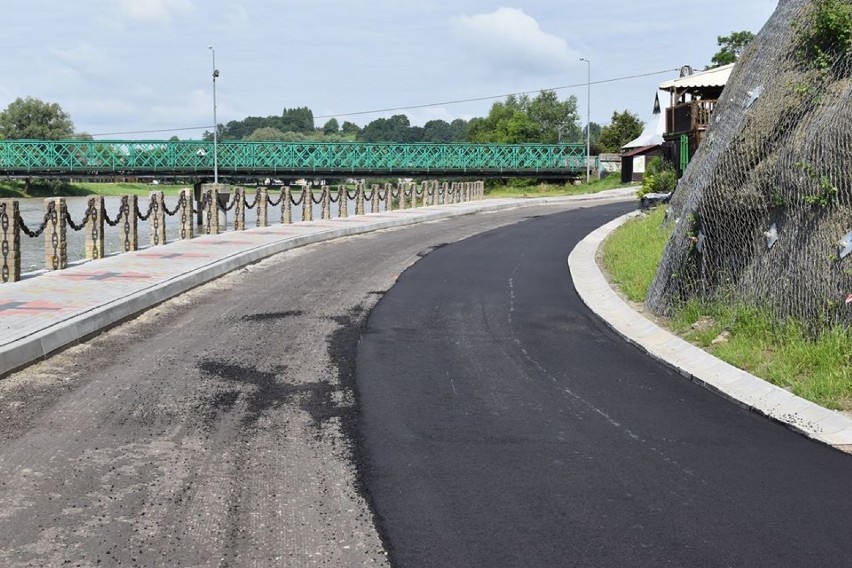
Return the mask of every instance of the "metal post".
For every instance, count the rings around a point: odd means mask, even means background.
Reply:
[[[213,82],[213,117],[214,121],[213,130],[213,144],[214,178],[214,184],[218,184],[218,134],[217,109],[216,86],[216,80],[219,75],[218,69],[216,69],[215,54],[215,50],[212,45],[208,47],[212,53],[213,73],[212,72]]]
[[[585,58],[580,58],[580,61],[587,63],[588,74],[587,77],[587,124],[586,131],[587,129],[586,146],[586,169],[587,177],[586,182],[590,184],[590,165],[589,161],[590,153],[590,103],[591,97],[590,93],[591,81],[591,61]]]

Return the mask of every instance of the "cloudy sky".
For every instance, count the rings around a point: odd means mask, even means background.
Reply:
[[[614,111],[628,109],[648,119],[658,83],[677,76],[672,70],[687,64],[701,70],[717,50],[716,37],[740,30],[759,31],[777,5],[777,0],[717,0],[707,3],[678,0],[581,2],[570,0],[117,0],[30,0],[19,2],[6,1],[0,26],[0,109],[21,96],[59,103],[71,115],[77,130],[108,138],[198,138],[212,123],[212,53],[207,46],[215,46],[219,122],[281,113],[283,108],[311,107],[319,127],[330,117],[363,125],[377,118],[404,112],[416,126],[435,118],[448,120],[486,115],[495,100],[489,97],[556,87],[560,98],[576,95],[585,121],[587,66],[579,57],[590,59],[592,79],[591,114],[593,121],[606,124]],[[669,70],[649,77],[593,84],[602,81]],[[375,113],[368,111],[414,107]]]

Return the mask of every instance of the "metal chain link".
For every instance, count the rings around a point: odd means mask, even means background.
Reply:
[[[291,191],[290,196],[290,201],[292,205],[297,206],[301,205],[304,200],[304,194],[300,194],[302,195],[298,201],[293,197],[293,193]]]
[[[18,211],[17,220],[20,226],[22,232],[31,238],[37,238],[41,236],[46,228],[48,223],[50,220],[52,215],[55,210],[55,203],[52,202],[48,204],[48,209],[44,216],[43,222],[38,229],[34,231],[29,229]]]
[[[67,224],[72,230],[77,231],[81,231],[86,225],[94,213],[95,205],[94,199],[89,200],[89,206],[86,211],[85,215],[82,221],[79,225],[75,224],[72,219],[69,213],[66,208],[65,219]]]
[[[122,218],[124,214],[124,208],[122,202],[122,207],[120,208],[117,216],[114,221],[110,219],[108,212],[104,209],[104,220],[110,227],[114,227],[118,225]]]
[[[244,192],[243,203],[244,205],[247,210],[251,210],[255,208],[257,205],[259,201],[259,192],[256,192],[255,195],[254,201],[249,205],[248,201],[245,197],[245,193]]]
[[[311,201],[315,204],[320,204],[322,201],[322,194],[320,194],[319,199],[315,198],[314,196],[314,192],[310,191],[308,192],[311,197]]]
[[[233,209],[237,202],[236,195],[235,196],[234,200],[230,200],[230,203],[226,206],[219,205],[220,209],[226,212],[230,212]],[[218,203],[218,199],[217,197],[217,201]]]
[[[165,214],[169,216],[173,216],[177,214],[177,213],[185,204],[185,194],[181,193],[177,204],[174,210],[172,211],[169,210],[164,199],[163,206]]]
[[[267,193],[267,201],[269,205],[269,206],[274,207],[281,205],[283,198],[281,194],[279,194],[279,197],[277,201],[273,200]]]
[[[138,219],[144,222],[148,220],[151,214],[155,208],[155,200],[151,199],[149,202],[147,213],[143,214],[137,209],[137,215]]]
[[[333,197],[331,191],[329,191],[329,199],[330,203],[334,204],[338,203],[341,197],[342,191],[338,190],[337,194],[336,192],[336,197]]]
[[[355,193],[350,193],[348,189],[346,191],[347,198],[350,200],[355,200],[358,194],[357,189],[353,192]]]

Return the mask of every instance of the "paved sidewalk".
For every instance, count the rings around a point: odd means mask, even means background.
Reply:
[[[572,252],[568,261],[574,285],[583,302],[616,332],[654,358],[666,363],[686,377],[745,407],[752,409],[809,437],[848,452],[852,452],[852,419],[843,414],[830,410],[798,397],[785,390],[720,360],[653,323],[634,310],[614,292],[601,272],[595,259],[598,248],[609,234],[636,213],[614,220],[588,235]]]
[[[200,237],[187,241],[176,241],[130,253],[117,254],[98,261],[79,263],[64,270],[25,277],[21,282],[0,284],[0,375],[32,362],[170,298],[241,267],[290,249],[312,243],[389,228],[470,214],[558,201],[596,200],[610,198],[625,199],[635,192],[629,188],[576,197],[484,200],[476,202],[411,209],[267,227]]]

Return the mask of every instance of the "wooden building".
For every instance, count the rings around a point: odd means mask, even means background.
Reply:
[[[732,64],[708,70],[693,73],[687,68],[683,69],[680,78],[662,83],[659,89],[670,93],[670,106],[666,110],[665,144],[664,153],[678,168],[682,174],[704,137],[709,126],[712,113],[735,64]]]

